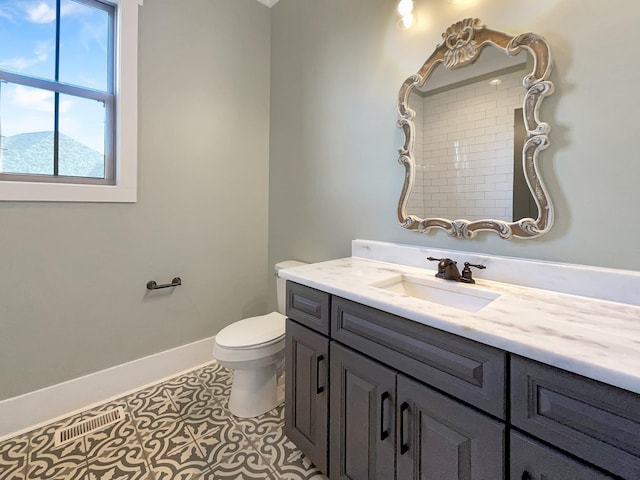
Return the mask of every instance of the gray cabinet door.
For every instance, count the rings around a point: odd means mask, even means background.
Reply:
[[[328,437],[328,379],[329,339],[287,318],[286,329],[285,368],[285,432],[289,439],[323,472],[327,473]]]
[[[391,480],[395,478],[394,464],[395,424],[395,371],[333,342],[330,348],[332,388],[330,394],[331,404],[330,453],[330,479],[335,480],[347,479],[352,480]]]
[[[504,478],[504,425],[432,389],[399,374],[397,378],[397,479],[444,480],[499,480]]]
[[[511,480],[613,480],[613,477],[608,476],[566,456],[559,452],[543,445],[519,433],[512,433],[510,445],[511,449]]]

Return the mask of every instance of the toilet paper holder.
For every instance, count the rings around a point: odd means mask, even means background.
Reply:
[[[161,289],[165,288],[174,287],[182,285],[182,282],[180,277],[174,277],[171,282],[172,283],[162,284],[158,284],[154,281],[153,280],[149,281],[146,285],[146,288],[149,290]]]

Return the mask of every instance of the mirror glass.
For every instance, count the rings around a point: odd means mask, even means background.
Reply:
[[[399,218],[404,227],[424,232],[431,228],[443,228],[451,235],[472,238],[479,230],[494,230],[506,239],[515,236],[526,238],[542,235],[551,226],[552,214],[551,204],[536,169],[537,152],[548,145],[548,125],[537,120],[539,101],[553,90],[547,79],[550,67],[550,57],[538,58],[539,52],[531,48],[516,47],[519,38],[481,28],[478,20],[468,19],[452,26],[442,35],[445,39],[419,72],[403,83],[399,100],[400,124],[405,133],[405,145],[400,150],[400,161],[406,167],[405,186],[399,205]],[[459,60],[459,48],[473,45],[478,50],[465,63]],[[535,78],[541,64],[549,64],[540,78]],[[488,39],[484,49],[478,41],[483,35]],[[457,62],[447,64],[447,53],[451,54]],[[456,39],[451,49],[446,41],[452,36]],[[548,47],[543,40],[538,46]],[[505,47],[495,46],[500,40]],[[537,137],[528,147],[527,142]]]

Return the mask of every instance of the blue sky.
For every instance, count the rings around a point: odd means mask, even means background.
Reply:
[[[10,71],[54,80],[55,71],[55,20],[56,0],[0,0],[0,68]],[[60,81],[99,90],[106,91],[108,39],[108,17],[106,13],[71,0],[61,0]],[[53,130],[53,93],[20,85],[2,84],[0,114],[2,122],[2,136],[8,136],[21,133]],[[63,94],[60,104],[60,131],[100,152],[104,152],[104,109],[100,103]]]

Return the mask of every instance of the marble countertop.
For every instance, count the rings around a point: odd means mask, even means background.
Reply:
[[[499,294],[497,298],[488,305],[474,313],[385,290],[371,285],[397,275],[405,274],[429,277],[435,274],[433,270],[353,257],[289,268],[280,271],[280,277],[314,288],[492,346],[640,394],[640,306],[626,304],[481,279],[474,285],[463,285],[469,289],[479,289]]]

